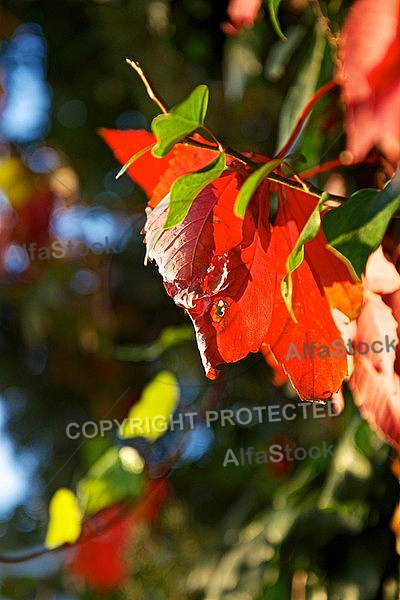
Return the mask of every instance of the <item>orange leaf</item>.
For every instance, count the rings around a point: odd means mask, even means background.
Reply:
[[[293,287],[292,305],[298,322],[288,319],[288,313],[278,285],[275,295],[272,325],[265,339],[277,361],[281,364],[302,400],[327,399],[338,390],[347,372],[346,350],[336,350],[332,345],[334,341],[340,339],[340,333],[334,322],[323,284],[334,283],[336,268],[338,281],[352,281],[346,267],[327,248],[321,231],[315,240],[305,246],[305,259],[297,269],[292,273]],[[278,281],[282,280],[286,273],[286,261],[318,199],[299,190],[291,190],[287,192],[280,186],[276,188],[278,193],[279,207],[273,230],[272,238]],[[295,347],[298,355],[289,351]],[[309,348],[314,341],[314,349]]]

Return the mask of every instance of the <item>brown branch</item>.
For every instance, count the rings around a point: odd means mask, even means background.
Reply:
[[[126,61],[138,74],[142,81],[151,100],[155,102],[160,109],[163,114],[167,114],[169,112],[167,107],[160,95],[156,91],[154,87],[147,76],[143,71],[142,67],[138,61],[133,61],[130,59],[126,59]]]

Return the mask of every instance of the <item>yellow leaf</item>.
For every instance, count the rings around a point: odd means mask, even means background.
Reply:
[[[33,192],[34,188],[32,175],[19,158],[15,157],[12,157],[0,163],[0,189],[4,191],[13,207],[18,209],[28,202]]]
[[[161,371],[157,375],[143,390],[140,400],[130,410],[127,420],[120,429],[119,436],[125,438],[131,438],[137,436],[145,437],[153,441],[165,433],[169,426],[169,418],[174,413],[179,401],[179,386],[177,380],[171,372],[167,371]]]
[[[54,548],[65,543],[75,543],[79,537],[81,530],[81,526],[82,514],[77,500],[73,492],[66,488],[60,488],[51,499],[49,508],[50,518],[45,542],[46,548]]]

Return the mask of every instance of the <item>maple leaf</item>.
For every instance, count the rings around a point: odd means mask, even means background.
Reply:
[[[341,97],[346,109],[345,120],[347,139],[347,149],[351,154],[352,162],[362,161],[374,145],[378,146],[391,162],[396,163],[400,156],[400,0],[389,0],[383,5],[373,0],[356,0],[350,10],[342,30],[339,58],[339,66],[335,78],[342,87]]]

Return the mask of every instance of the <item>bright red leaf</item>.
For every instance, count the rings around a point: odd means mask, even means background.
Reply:
[[[318,199],[312,195],[264,181],[250,203],[243,221],[232,213],[238,191],[251,170],[232,160],[222,176],[203,190],[194,201],[185,219],[176,226],[163,231],[169,204],[168,192],[174,180],[183,173],[193,171],[207,164],[214,152],[178,144],[170,154],[168,166],[157,182],[152,178],[148,191],[152,197],[145,231],[149,257],[157,262],[167,291],[177,304],[187,311],[193,322],[204,367],[208,378],[217,377],[217,366],[227,362],[234,362],[259,349],[280,364],[303,399],[328,398],[338,390],[347,371],[346,355],[335,356],[331,350],[332,342],[341,338],[331,314],[331,308],[336,307],[353,319],[358,314],[362,299],[362,290],[353,282],[345,264],[328,250],[322,232],[305,248],[305,259],[293,275],[293,305],[298,324],[291,319],[281,294],[280,283],[286,273],[286,261]],[[295,344],[299,350],[314,341],[317,346],[327,346],[329,354],[306,356],[300,360],[288,356],[290,344]],[[274,192],[278,195],[279,209],[273,226],[269,221],[270,196]],[[144,156],[143,171],[150,171],[156,159],[148,153]],[[136,139],[134,151],[125,147],[125,157],[139,150]],[[252,155],[252,160],[264,162],[266,158]],[[131,176],[140,183],[137,171],[131,172]]]
[[[332,346],[333,341],[340,339],[340,333],[334,322],[325,289],[330,287],[334,282],[351,284],[351,279],[345,265],[327,249],[322,230],[315,239],[305,246],[305,259],[292,275],[293,281],[293,293],[292,304],[297,323],[288,318],[288,313],[279,288],[276,288],[272,323],[264,342],[264,349],[270,349],[277,361],[283,368],[302,399],[326,399],[338,390],[347,372],[347,362],[344,350],[339,357]],[[300,233],[317,202],[317,198],[298,190],[287,191],[281,186],[270,186],[270,190],[277,190],[280,206],[274,223],[272,241],[278,280],[282,280],[286,273],[286,261],[298,238]],[[314,350],[309,348],[314,341]],[[295,347],[300,357],[294,352]]]
[[[352,287],[351,278],[344,264],[327,250],[322,231],[306,252],[306,258],[293,275],[294,288],[293,305],[298,324],[290,318],[278,285],[286,272],[286,261],[318,199],[301,191],[292,191],[287,195],[281,187],[264,182],[250,203],[244,222],[235,217],[232,210],[239,188],[248,172],[242,169],[237,172],[226,173],[196,198],[185,220],[179,225],[163,232],[153,246],[153,242],[160,231],[168,209],[168,197],[150,214],[145,228],[147,244],[152,248],[149,256],[157,262],[167,290],[176,303],[186,309],[195,326],[198,344],[208,377],[216,377],[216,366],[224,362],[233,362],[260,349],[265,353],[270,350],[289,377],[302,399],[328,398],[338,390],[347,372],[347,363],[345,350],[337,357],[332,350],[332,341],[340,339],[340,333],[333,320],[325,289],[334,284]],[[328,351],[299,359],[287,356],[292,343],[300,350],[313,341],[319,346],[327,345]],[[274,191],[278,192],[280,207],[273,227],[268,221],[269,195]],[[359,306],[362,298],[359,293],[357,300]]]
[[[217,156],[215,151],[184,144],[177,144],[164,158],[157,158],[152,155],[150,149],[146,152],[131,165],[127,171],[130,176],[137,184],[141,186],[149,198],[149,205],[152,209],[164,198],[177,178],[188,173],[201,169],[211,162]],[[136,153],[157,141],[153,134],[143,130],[129,130],[123,131],[107,129],[100,129],[100,134],[113,151],[119,162],[123,165]],[[198,141],[205,141],[199,136],[194,136]]]
[[[194,324],[199,348],[207,375],[212,378],[216,377],[215,366],[224,362],[234,362],[252,352],[258,351],[271,322],[273,294],[276,282],[273,258],[269,249],[271,229],[268,219],[268,204],[260,192],[255,197],[243,221],[233,214],[233,208],[239,188],[244,179],[245,170],[241,172],[228,172],[200,193],[192,205],[187,216],[182,223],[163,232],[149,254],[150,258],[156,261],[168,292],[177,304],[186,309]],[[165,220],[168,207],[168,197],[149,214],[145,228],[147,244],[152,245],[152,237],[158,234]]]

